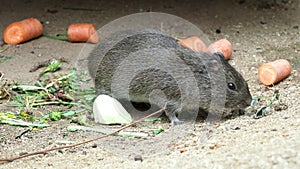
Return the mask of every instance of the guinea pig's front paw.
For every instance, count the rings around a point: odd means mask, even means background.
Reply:
[[[184,121],[181,121],[177,118],[174,120],[175,119],[171,120],[172,125],[180,125],[184,123]]]
[[[173,111],[169,113],[167,113],[168,117],[172,124],[173,125],[180,125],[184,123],[184,121],[179,120],[176,115],[177,113],[176,109],[175,111]]]
[[[177,104],[176,104],[170,102],[166,103],[166,104],[164,109],[165,113],[169,119],[171,121],[172,125],[179,125],[184,123],[184,121],[179,120],[177,117],[177,115],[179,111],[177,107],[178,107]]]

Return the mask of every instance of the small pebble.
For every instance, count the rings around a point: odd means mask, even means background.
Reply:
[[[46,9],[46,12],[49,13],[53,14],[58,12],[58,10],[54,9]]]
[[[92,147],[93,148],[97,148],[97,144],[93,144]]]
[[[230,128],[233,130],[240,130],[241,128],[237,126],[231,126]]]
[[[65,149],[62,149],[58,150],[58,152],[63,154],[65,151]]]
[[[141,161],[142,163],[143,159],[141,155],[135,155],[134,160],[137,161]]]
[[[288,137],[289,135],[289,133],[287,132],[283,132],[282,135],[284,137]]]
[[[77,151],[73,149],[74,150],[70,149],[69,152],[72,153],[76,153]]]
[[[260,21],[260,24],[265,25],[263,24],[267,24],[268,23],[264,21]]]
[[[20,151],[19,156],[22,156],[28,154],[28,152],[21,152]]]
[[[210,149],[212,150],[215,149],[215,145],[210,145],[209,148]]]
[[[257,53],[259,53],[263,52],[263,48],[257,47],[256,50]]]
[[[179,149],[179,152],[182,153],[186,152],[188,150],[184,149]]]

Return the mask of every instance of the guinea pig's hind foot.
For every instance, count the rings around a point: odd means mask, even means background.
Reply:
[[[165,113],[169,119],[171,121],[172,125],[179,125],[184,123],[184,121],[182,121],[177,118],[178,110],[177,106],[174,104],[170,103],[166,103],[166,104],[164,108]]]

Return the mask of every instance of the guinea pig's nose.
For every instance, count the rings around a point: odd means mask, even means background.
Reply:
[[[250,106],[252,102],[252,100],[253,100],[251,96],[246,100],[245,99],[246,105],[246,107]]]
[[[250,96],[246,96],[248,97],[244,97],[242,100],[244,108],[245,108],[251,105],[252,101],[252,97]]]

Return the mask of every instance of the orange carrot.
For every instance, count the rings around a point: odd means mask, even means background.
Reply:
[[[291,66],[289,62],[287,60],[283,59],[278,59],[280,60],[275,60],[275,61],[264,64],[258,68],[258,75],[260,82],[264,84],[265,85],[270,85],[275,84],[280,81],[287,77],[288,77],[291,72]]]
[[[43,27],[39,20],[38,20],[35,18],[30,18],[17,22],[12,23],[8,26],[6,28],[4,31],[4,42],[10,44],[18,44],[29,40],[40,36],[41,35],[43,31]]]
[[[194,36],[178,41],[179,44],[184,46],[194,51],[201,52],[205,52],[207,48],[206,44],[198,37],[197,36]]]
[[[93,24],[89,24],[83,23],[81,24],[71,24],[68,29],[68,38],[70,42],[83,42],[98,43],[99,39],[97,32]]]
[[[224,39],[221,39],[209,45],[208,49],[207,47],[207,52],[211,54],[218,52],[220,52],[225,56],[223,57],[227,60],[230,59],[230,58],[232,54],[232,45],[228,40]]]

